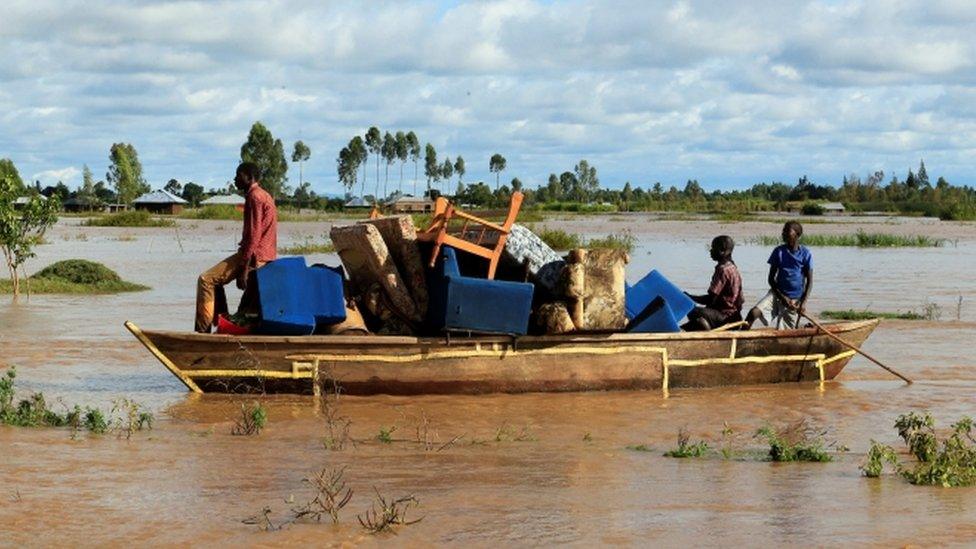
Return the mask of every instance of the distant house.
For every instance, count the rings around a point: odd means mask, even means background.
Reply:
[[[20,209],[24,207],[30,200],[30,198],[26,196],[17,197],[13,202],[14,209]],[[47,200],[47,198],[43,195],[39,195],[42,200]]]
[[[65,212],[73,213],[82,212],[90,212],[99,209],[99,206],[96,201],[82,197],[73,197],[62,202],[62,207]]]
[[[344,206],[345,209],[368,209],[373,207],[373,204],[366,201],[362,197],[357,197],[348,201]]]
[[[390,205],[393,213],[428,213],[432,211],[433,206],[433,202],[427,198],[422,197],[402,196],[393,201]]]
[[[144,194],[133,201],[133,207],[137,210],[143,210],[158,214],[176,214],[180,213],[187,202],[183,199],[165,190],[161,189]]]
[[[825,214],[830,215],[836,215],[845,213],[845,208],[843,204],[839,202],[827,202],[819,205],[823,208]]]
[[[212,196],[200,202],[200,206],[219,205],[227,205],[234,206],[239,211],[243,211],[245,202],[245,198],[235,194],[229,195],[218,195]]]

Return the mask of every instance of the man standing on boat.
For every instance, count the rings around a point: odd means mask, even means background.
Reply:
[[[255,163],[243,162],[238,166],[234,182],[237,189],[245,194],[242,237],[238,251],[220,262],[199,276],[197,288],[195,330],[200,333],[210,333],[214,321],[215,301],[226,307],[223,286],[236,279],[238,288],[246,291],[252,272],[266,263],[276,259],[277,239],[277,213],[274,199],[259,184],[259,168]]]

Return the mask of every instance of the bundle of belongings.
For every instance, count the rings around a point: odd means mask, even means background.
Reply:
[[[630,258],[625,251],[606,249],[576,249],[561,257],[528,228],[515,223],[522,196],[515,192],[506,219],[499,225],[460,211],[443,198],[437,199],[431,224],[419,232],[410,215],[383,217],[331,228],[330,236],[343,266],[306,265],[303,257],[285,257],[269,263],[256,271],[261,318],[255,332],[280,335],[335,334],[373,334],[428,336],[449,333],[472,334],[559,334],[579,332],[678,332],[678,323],[694,306],[691,300],[657,271],[652,271],[632,287],[625,282],[625,268]]]

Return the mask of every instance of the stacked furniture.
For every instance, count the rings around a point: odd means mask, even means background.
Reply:
[[[684,292],[655,269],[634,285],[626,287],[626,314],[630,322],[626,330],[633,332],[676,332],[680,330],[678,323],[695,307],[694,303]]]

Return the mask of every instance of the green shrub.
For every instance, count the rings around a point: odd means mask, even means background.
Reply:
[[[65,293],[63,294],[101,294],[148,290],[147,286],[136,284],[122,280],[117,273],[102,264],[80,259],[72,259],[58,262],[48,266],[31,276],[29,280],[30,292],[40,294]],[[10,291],[10,282],[6,280],[0,280],[0,293]]]
[[[181,218],[204,220],[243,220],[243,212],[233,205],[227,204],[212,204],[203,206],[199,208],[184,210],[180,215]]]
[[[970,417],[964,417],[951,426],[951,433],[947,438],[939,439],[932,416],[928,413],[922,414],[913,412],[897,417],[895,428],[916,461],[912,466],[899,462],[892,448],[873,441],[865,463],[860,467],[865,476],[878,477],[887,463],[893,465],[899,474],[913,485],[952,487],[976,485],[976,441],[973,437],[974,422]]]
[[[81,224],[87,226],[110,227],[170,227],[175,225],[175,221],[171,219],[158,219],[151,216],[149,212],[141,210],[130,210],[89,218]]]
[[[768,456],[772,461],[779,462],[805,461],[810,462],[830,462],[833,458],[827,452],[823,438],[823,432],[817,432],[809,426],[805,419],[779,428],[768,425],[761,428],[757,431],[755,436],[765,440],[769,446]]]
[[[579,234],[569,233],[560,229],[550,229],[546,228],[536,233],[545,243],[555,250],[560,251],[564,251],[583,247],[582,239]]]
[[[815,202],[808,202],[803,204],[801,211],[801,215],[824,215],[825,211],[824,207],[820,204]]]
[[[677,447],[664,453],[664,456],[668,457],[681,458],[700,457],[706,454],[709,449],[708,444],[704,441],[699,441],[693,444],[690,443],[690,436],[684,429],[678,430],[677,441]]]
[[[593,239],[586,242],[586,248],[591,249],[618,249],[631,253],[636,243],[636,238],[631,234],[626,232],[618,235],[612,234],[604,238]]]

